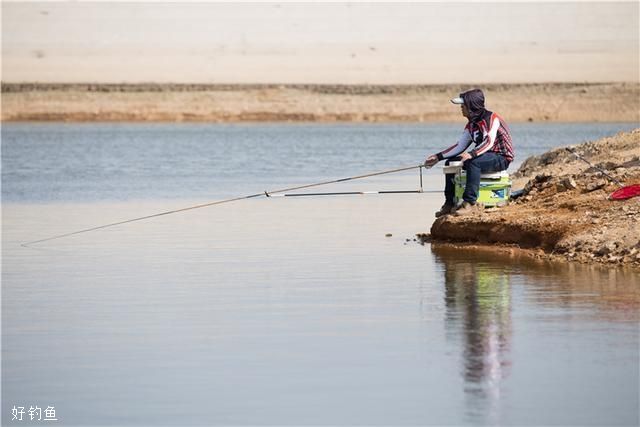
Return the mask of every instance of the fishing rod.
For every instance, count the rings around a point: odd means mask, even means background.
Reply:
[[[588,164],[588,165],[602,173],[602,174],[621,187],[624,185],[618,180],[613,177],[609,174],[603,169],[593,164],[580,155],[569,147],[565,147],[565,150],[577,157],[579,159]]]
[[[378,191],[362,191],[340,192],[307,193],[278,194],[272,195],[268,193],[267,197],[292,197],[315,196],[325,196],[348,195],[357,195],[380,194],[399,194],[422,193],[441,193],[443,190],[424,190],[420,189],[418,190],[400,190]]]
[[[275,194],[286,193],[303,189],[353,180],[405,171],[417,168],[420,168],[420,190],[410,191],[411,192],[422,192],[422,169],[424,164],[397,168],[350,177],[343,178],[309,184],[270,191],[264,191],[259,193],[222,200],[205,203],[144,216],[111,223],[53,236],[24,243],[20,246],[28,247],[34,244],[58,239],[111,227],[177,213],[212,206],[263,196],[270,197]],[[310,193],[303,193],[299,195],[313,195]],[[351,192],[355,194],[360,194],[365,192]],[[380,194],[386,194],[386,192],[376,192]],[[321,195],[320,192],[315,195]]]
[[[420,188],[417,190],[398,190],[376,191],[359,191],[337,192],[306,193],[295,193],[273,194],[277,192],[265,192],[266,197],[296,197],[319,196],[353,195],[382,194],[397,194],[441,192],[441,190],[431,190],[423,191],[423,184],[422,167],[426,167],[424,165],[420,165],[420,175],[419,173],[420,181]]]
[[[640,195],[640,184],[625,185],[621,182],[610,175],[603,169],[593,164],[584,158],[568,147],[565,147],[565,150],[571,153],[581,160],[599,171],[613,182],[617,184],[620,188],[608,195],[608,200],[626,200]]]

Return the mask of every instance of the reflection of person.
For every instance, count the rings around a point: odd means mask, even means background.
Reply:
[[[429,156],[425,161],[425,166],[430,167],[442,160],[447,159],[447,163],[453,159],[460,159],[466,172],[466,186],[462,197],[464,201],[455,211],[455,215],[465,215],[476,209],[476,203],[479,193],[480,177],[482,173],[498,172],[507,169],[514,156],[511,134],[504,120],[495,113],[485,109],[483,92],[479,89],[474,89],[463,93],[457,98],[451,99],[452,103],[461,105],[462,115],[468,119],[467,123],[462,134],[457,143],[442,151]],[[454,211],[454,174],[447,174],[445,184],[445,203],[440,210],[436,213],[436,217],[448,214]],[[475,148],[466,152],[473,142]]]
[[[438,261],[444,265],[445,295],[447,330],[454,335],[460,335],[463,340],[464,351],[463,355],[464,365],[463,374],[466,385],[465,390],[470,400],[470,405],[486,415],[495,416],[500,396],[500,383],[506,377],[510,363],[508,358],[511,336],[511,299],[509,278],[502,270],[461,256],[454,250],[431,247]]]

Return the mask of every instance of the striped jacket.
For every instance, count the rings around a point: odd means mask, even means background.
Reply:
[[[480,121],[474,122],[469,121],[465,127],[463,132],[457,143],[437,154],[438,160],[448,159],[459,155],[468,149],[473,142],[476,146],[469,152],[473,159],[487,152],[494,152],[503,156],[510,162],[513,161],[514,153],[511,135],[508,127],[502,118],[497,114],[490,111],[485,111]]]

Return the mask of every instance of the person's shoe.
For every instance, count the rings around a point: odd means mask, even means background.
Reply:
[[[475,212],[479,212],[482,208],[483,207],[479,204],[471,204],[470,202],[464,201],[461,206],[457,208],[454,213],[455,216],[464,216],[469,215]]]
[[[436,218],[452,213],[454,209],[454,207],[453,205],[445,204],[440,208],[440,210],[435,213],[435,216]]]

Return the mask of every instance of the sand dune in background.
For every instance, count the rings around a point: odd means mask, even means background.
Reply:
[[[473,82],[497,83],[637,81],[639,69],[638,2],[506,2],[474,4],[462,2],[392,3],[235,3],[186,2],[2,2],[2,77],[4,82],[103,82],[107,83],[180,82],[223,83],[378,84],[437,84]]]

